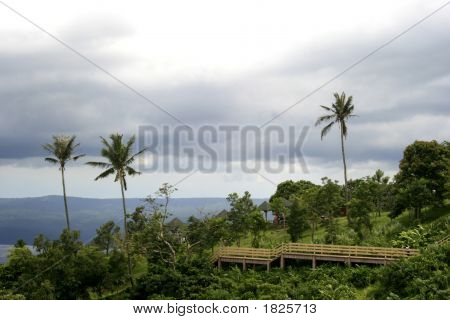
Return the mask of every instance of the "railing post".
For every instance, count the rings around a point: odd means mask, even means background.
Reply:
[[[351,267],[351,260],[350,256],[348,256],[345,263],[348,267]]]

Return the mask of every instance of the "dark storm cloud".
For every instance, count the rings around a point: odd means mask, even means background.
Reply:
[[[82,143],[82,151],[94,155],[98,154],[99,145],[98,136],[118,131],[130,134],[136,133],[139,125],[170,123],[175,125],[175,121],[70,52],[55,44],[33,52],[0,52],[0,158],[23,158],[43,155],[41,145],[49,140],[52,134],[76,134]],[[405,128],[412,122],[419,124],[433,114],[447,120],[450,116],[450,108],[447,97],[450,85],[450,47],[449,22],[442,21],[416,29],[368,59],[314,96],[278,119],[274,123],[285,125],[291,124],[312,126],[320,113],[319,104],[330,104],[332,92],[344,90],[354,95],[359,117],[351,120],[347,147],[349,159],[356,160],[398,161],[405,145],[417,138],[426,137],[446,138],[431,123],[426,133],[408,132]],[[203,124],[235,123],[259,125],[282,110],[300,97],[372,50],[390,36],[385,34],[375,37],[356,35],[298,50],[271,68],[226,81],[195,81],[173,85],[162,83],[150,86],[130,81],[131,85],[183,121],[196,126]],[[61,33],[76,47],[81,49],[107,69],[111,71],[133,65],[132,58],[113,54],[101,54],[101,48],[114,42],[114,34],[123,38],[133,32],[128,27],[105,22],[85,38],[95,23],[88,22],[80,29],[72,28]],[[336,127],[321,143],[319,128],[312,128],[303,149],[303,155],[332,161],[339,160],[339,141]],[[397,132],[406,132],[406,137],[393,141],[392,137]],[[384,126],[382,131],[373,125]]]
[[[118,131],[132,134],[136,132],[139,125],[166,123],[175,123],[172,119],[138,96],[83,61],[65,52],[42,51],[37,53],[22,53],[17,55],[0,53],[0,103],[1,107],[0,130],[0,158],[19,158],[31,156],[39,156],[43,154],[41,145],[50,139],[52,134],[76,134],[82,141],[83,152],[98,154],[98,136]],[[208,123],[215,119],[226,119],[229,115],[231,122],[233,114],[230,110],[232,94],[228,89],[200,83],[181,87],[159,88],[149,88],[136,85],[135,88],[161,105],[169,112],[180,116],[188,124]],[[112,59],[107,64],[112,70],[119,62]]]

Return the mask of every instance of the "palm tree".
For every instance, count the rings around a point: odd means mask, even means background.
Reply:
[[[132,155],[132,149],[135,142],[135,136],[132,136],[127,143],[122,142],[123,135],[117,133],[109,136],[111,143],[106,140],[105,138],[101,137],[101,141],[104,147],[101,151],[101,155],[109,161],[107,162],[87,162],[88,165],[101,168],[106,170],[99,174],[95,179],[95,181],[105,178],[111,175],[115,176],[115,182],[119,182],[121,190],[123,210],[124,230],[124,240],[126,247],[126,252],[128,259],[128,271],[131,284],[133,286],[133,282],[131,270],[131,262],[128,250],[128,245],[127,216],[125,200],[125,192],[127,189],[126,176],[133,176],[142,174],[130,166],[135,160],[137,156],[143,153],[147,149],[143,149]]]
[[[49,157],[45,158],[45,161],[55,164],[59,165],[59,170],[61,171],[64,203],[66,219],[67,229],[70,230],[70,226],[66,193],[65,181],[65,177],[64,173],[66,169],[66,163],[71,160],[75,161],[80,158],[84,156],[84,154],[73,156],[74,151],[79,145],[79,143],[75,144],[76,136],[65,136],[62,135],[58,136],[53,136],[53,142],[48,144],[43,145],[43,148],[49,152],[53,157]]]
[[[345,195],[347,202],[349,199],[348,195],[347,182],[347,170],[345,152],[344,144],[344,140],[347,136],[347,125],[346,121],[351,117],[355,116],[353,113],[354,109],[354,105],[352,103],[353,98],[354,97],[350,96],[346,99],[346,95],[343,91],[342,94],[334,93],[335,101],[330,107],[325,106],[321,105],[322,108],[329,112],[329,114],[319,117],[315,124],[317,126],[324,122],[330,122],[321,130],[321,140],[330,131],[334,124],[338,123],[340,128],[341,148],[343,161],[344,171],[344,179]]]

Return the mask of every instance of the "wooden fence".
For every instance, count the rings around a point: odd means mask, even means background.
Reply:
[[[212,258],[212,262],[217,262],[220,268],[222,262],[229,262],[242,263],[245,269],[245,264],[265,264],[270,270],[270,264],[274,261],[280,259],[280,265],[283,269],[285,259],[312,260],[314,268],[317,260],[324,261],[341,261],[350,264],[353,262],[377,264],[386,264],[394,260],[419,254],[419,251],[415,249],[378,247],[355,246],[318,244],[287,243],[272,249],[253,248],[241,247],[222,247],[215,252]]]

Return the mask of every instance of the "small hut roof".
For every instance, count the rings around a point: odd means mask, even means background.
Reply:
[[[270,206],[270,204],[266,201],[265,201],[259,205],[258,208],[261,211],[271,211]]]
[[[217,217],[222,218],[226,218],[228,214],[228,211],[224,209],[223,210],[219,212],[216,216]]]
[[[178,227],[183,225],[183,223],[179,218],[175,217],[175,218],[171,220],[168,224],[169,226],[174,227]]]

